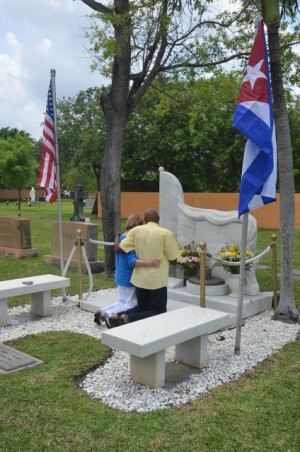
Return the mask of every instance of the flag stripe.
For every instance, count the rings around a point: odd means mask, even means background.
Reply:
[[[239,121],[238,128],[241,132],[249,138],[251,138],[251,141],[257,145],[263,152],[268,153],[272,153],[272,141],[270,132],[270,128],[266,122],[262,120],[259,116],[252,111],[240,104],[236,109],[236,113],[235,118]]]
[[[43,154],[37,184],[38,185],[45,188],[45,200],[49,202],[54,202],[57,196],[57,186],[56,163],[57,165],[56,156],[55,140],[54,121],[54,116],[52,98],[52,91],[51,80],[49,85],[47,103],[42,136],[42,142]]]

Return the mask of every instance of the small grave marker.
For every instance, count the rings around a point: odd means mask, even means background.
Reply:
[[[35,366],[43,363],[43,361],[26,354],[6,345],[0,345],[0,374],[6,374],[14,372]]]

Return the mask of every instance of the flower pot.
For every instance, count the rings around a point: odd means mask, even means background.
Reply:
[[[230,296],[237,297],[238,297],[239,291],[239,285],[240,275],[238,274],[230,274],[230,275],[227,280],[227,284],[228,284],[231,291]]]

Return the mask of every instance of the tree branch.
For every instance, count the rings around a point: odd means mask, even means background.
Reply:
[[[106,14],[111,14],[113,11],[109,8],[108,8],[104,5],[94,0],[81,0],[81,1],[95,11]]]

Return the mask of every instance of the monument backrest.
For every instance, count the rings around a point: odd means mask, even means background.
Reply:
[[[205,242],[207,246],[207,252],[213,254],[217,254],[221,247],[229,243],[236,243],[240,244],[242,233],[242,219],[238,219],[238,211],[221,211],[210,209],[195,208],[184,204],[184,194],[179,180],[172,174],[160,168],[160,225],[169,229],[174,233],[180,247],[187,245],[192,242]],[[255,253],[256,249],[257,233],[257,224],[255,218],[249,214],[247,241],[247,249]],[[248,283],[253,286],[252,294],[258,291],[258,285],[255,276],[255,265],[253,265],[250,278],[253,281]],[[228,275],[221,267],[213,267],[213,274],[227,279]]]

